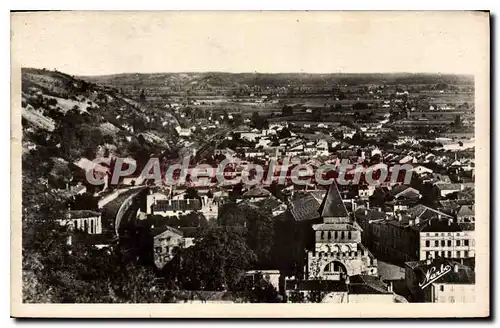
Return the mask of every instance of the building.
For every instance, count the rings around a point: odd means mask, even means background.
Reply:
[[[333,280],[289,280],[285,281],[285,294],[289,303],[296,302],[336,303],[368,303],[377,304],[381,303],[385,304],[398,302],[401,297],[393,293],[391,285],[387,285],[376,276],[368,275],[355,275],[339,281]]]
[[[331,280],[340,280],[345,279],[350,276],[361,274],[377,276],[377,262],[375,258],[365,246],[361,242],[361,228],[349,215],[342,199],[336,183],[332,183],[319,209],[323,223],[313,225],[315,243],[313,249],[307,252],[307,263],[305,276],[310,280],[314,279]]]
[[[383,212],[372,209],[358,208],[355,213],[356,220],[363,230],[363,242],[376,256],[394,263],[403,263],[409,261],[422,260],[439,257],[452,258],[466,258],[475,256],[474,223],[458,223],[452,216],[431,208],[419,204],[394,216],[390,216]]]
[[[475,273],[473,268],[453,260],[439,258],[439,259],[409,262],[405,263],[405,278],[406,286],[410,292],[412,301],[417,302],[444,303],[475,303]]]
[[[174,216],[185,215],[194,212],[202,210],[202,202],[198,199],[157,199],[153,198],[151,202],[151,197],[148,197],[148,206],[149,214],[153,214],[165,216]]]
[[[475,242],[474,223],[457,223],[451,218],[448,219],[434,220],[429,221],[420,231],[420,245],[419,260],[425,260],[431,258],[436,258],[440,257],[444,258],[455,259],[475,257]]]
[[[67,212],[65,219],[59,220],[59,224],[64,225],[68,225],[72,230],[76,230],[90,234],[102,234],[103,230],[101,218],[101,213],[99,212],[88,210],[71,210]]]
[[[161,269],[169,262],[174,258],[177,249],[184,247],[184,240],[182,231],[168,226],[166,226],[159,228],[154,228],[152,229],[154,253],[154,262],[157,268]]]

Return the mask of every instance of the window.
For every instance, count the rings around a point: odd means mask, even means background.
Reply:
[[[441,290],[439,291],[444,291],[444,285],[440,285],[439,289]]]
[[[464,246],[469,246],[469,240],[467,239],[465,240],[464,241]]]
[[[350,230],[348,233],[348,239],[351,240],[352,239],[352,235]]]
[[[447,241],[447,246],[450,247],[452,246],[452,241],[450,240]]]
[[[457,251],[457,258],[460,258],[461,256],[461,251]]]
[[[427,251],[426,254],[426,259],[430,259],[431,257],[431,252]]]
[[[439,234],[437,233],[435,233],[436,238]]]
[[[435,247],[438,247],[439,245],[439,241],[436,240],[435,243]]]
[[[319,238],[324,239],[324,231],[321,231],[321,237]]]
[[[457,240],[456,242],[456,246],[461,246],[461,244],[460,240]]]
[[[448,251],[447,253],[447,257],[450,258],[452,257],[451,253],[452,255],[451,251]]]
[[[328,231],[328,240],[331,240],[332,234],[331,236],[331,231]]]
[[[430,247],[430,242],[428,239],[425,243],[426,248],[427,247]]]
[[[345,233],[343,230],[341,233],[341,239],[345,239]]]
[[[444,247],[445,245],[445,240],[441,240],[441,247]]]
[[[337,239],[338,239],[338,231],[335,231],[334,234],[334,238]]]
[[[469,251],[464,251],[464,256],[465,258],[469,257],[468,252]]]

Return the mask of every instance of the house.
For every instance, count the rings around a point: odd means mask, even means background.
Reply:
[[[471,223],[475,222],[475,215],[474,210],[472,206],[462,205],[459,209],[456,215],[457,217],[457,222],[460,223]]]
[[[183,233],[179,230],[168,226],[164,226],[160,228],[153,228],[151,232],[153,236],[154,258],[154,262],[157,268],[161,269],[169,262],[173,259],[175,255],[178,248],[184,248],[184,242]]]
[[[393,217],[386,216],[383,212],[359,208],[355,213],[355,218],[363,230],[363,241],[378,258],[386,258],[395,263],[401,263],[429,258],[441,257],[454,258],[465,258],[475,256],[474,247],[474,228],[470,223],[459,224],[453,221],[453,217],[437,210],[419,204],[405,211],[399,212]]]
[[[191,129],[187,128],[182,128],[179,126],[178,125],[175,129],[177,132],[179,137],[190,137],[192,133]]]
[[[410,170],[419,176],[423,176],[428,174],[432,174],[433,172],[434,171],[424,166],[423,166],[420,165],[415,167]]]
[[[453,218],[449,217],[446,219],[436,220],[432,220],[425,224],[420,231],[420,253],[419,260],[425,260],[431,258],[451,258],[455,259],[475,257],[475,244],[474,223],[460,223],[453,222]]]
[[[242,196],[243,199],[249,199],[255,201],[270,197],[272,196],[271,192],[259,186],[255,186],[244,193]]]
[[[405,279],[406,285],[411,295],[412,301],[416,302],[439,303],[474,303],[476,299],[475,280],[475,273],[473,268],[456,261],[447,259],[439,258],[440,259],[417,261],[409,262],[405,263]]]
[[[436,185],[439,191],[439,193],[441,197],[445,197],[450,194],[458,192],[464,190],[466,186],[465,184],[457,183],[438,183],[434,184]]]
[[[255,148],[248,148],[247,150],[246,148],[244,154],[246,158],[262,157],[265,156],[265,151],[264,153],[263,149]]]

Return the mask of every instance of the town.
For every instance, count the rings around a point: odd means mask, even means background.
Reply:
[[[389,303],[475,303],[475,195],[474,80],[471,76],[432,74],[330,74],[196,73],[124,74],[100,76],[72,76],[56,70],[22,68],[23,297],[25,302],[80,303]],[[187,167],[183,183],[170,184],[143,176],[151,159],[156,159],[163,180],[170,167],[178,179],[181,166]],[[207,172],[225,162],[225,184]],[[340,163],[350,164],[342,180],[337,169]],[[318,169],[328,166],[319,176],[329,181],[326,185],[318,182]],[[134,162],[134,169],[129,169],[123,158]],[[97,185],[88,180],[88,175],[103,182]],[[394,173],[401,165],[407,169]],[[380,178],[380,170],[389,173]]]

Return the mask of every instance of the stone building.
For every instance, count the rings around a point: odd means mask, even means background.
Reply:
[[[307,252],[307,260],[305,277],[310,280],[316,279],[329,280],[343,280],[350,276],[362,274],[377,276],[377,262],[375,258],[361,242],[361,228],[349,215],[337,187],[336,183],[332,183],[319,209],[323,222],[312,226],[314,231],[315,243],[313,249]]]

